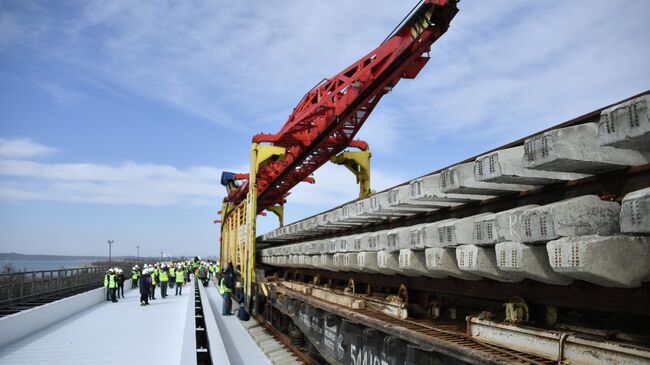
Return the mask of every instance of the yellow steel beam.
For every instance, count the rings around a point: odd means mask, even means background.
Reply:
[[[283,228],[284,222],[284,205],[274,205],[266,208],[266,210],[271,212],[273,213],[278,217],[279,221],[279,226]]]
[[[332,162],[338,165],[343,165],[355,175],[357,184],[359,184],[359,197],[362,198],[367,197],[371,194],[370,179],[370,159],[372,155],[369,150],[363,150],[361,151],[345,151],[338,155],[331,158],[331,162]]]

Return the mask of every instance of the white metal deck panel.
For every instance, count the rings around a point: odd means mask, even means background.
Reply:
[[[103,302],[62,321],[8,345],[0,350],[0,364],[18,365],[23,364],[54,364],[58,365],[79,364],[180,364],[184,341],[184,333],[188,301],[194,298],[193,282],[184,287],[183,296],[175,296],[173,290],[167,290],[171,294],[165,299],[160,299],[160,289],[156,291],[156,300],[151,301],[149,306],[143,307],[139,306],[139,290],[124,291],[126,297],[117,303]]]

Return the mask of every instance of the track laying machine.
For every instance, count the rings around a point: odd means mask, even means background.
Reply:
[[[421,0],[381,45],[332,78],[325,79],[306,93],[277,134],[257,134],[252,139],[249,173],[223,173],[221,182],[228,190],[221,209],[221,267],[230,262],[241,268],[243,305],[305,363],[358,364],[461,364],[468,363],[585,364],[600,363],[637,364],[650,362],[650,91],[635,96],[378,193],[370,193],[370,146],[354,138],[381,98],[403,78],[414,79],[429,60],[431,45],[446,32],[458,9],[456,0]],[[284,205],[292,188],[302,182],[315,183],[311,173],[329,161],[347,168],[356,176],[360,198],[303,220],[284,226]],[[266,211],[278,215],[280,228],[257,237],[255,219]]]

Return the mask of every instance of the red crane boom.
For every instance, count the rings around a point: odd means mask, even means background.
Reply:
[[[269,144],[285,148],[286,152],[282,159],[264,162],[259,168],[256,178],[259,212],[274,204],[283,204],[291,188],[308,178],[314,171],[348,147],[367,149],[367,143],[353,139],[381,98],[387,93],[403,78],[414,79],[429,60],[428,53],[432,44],[445,33],[457,11],[457,0],[425,0],[420,2],[394,32],[378,47],[333,77],[323,80],[303,97],[279,132],[275,134],[256,134],[252,142]],[[223,201],[238,204],[244,200],[248,191],[248,181],[244,180],[242,184],[232,189]]]

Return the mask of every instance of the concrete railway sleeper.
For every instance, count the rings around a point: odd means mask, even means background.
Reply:
[[[549,129],[370,196],[362,198],[267,233],[257,239],[258,284],[266,281],[274,309],[291,318],[328,363],[356,363],[351,359],[374,360],[373,350],[384,362],[431,363],[431,356],[441,356],[462,362],[589,363],[600,359],[620,363],[649,363],[650,278],[650,92],[646,92]],[[361,334],[362,356],[349,347],[329,349],[321,317],[333,315],[344,321],[382,332],[380,341]],[[296,300],[299,308],[284,304]]]

